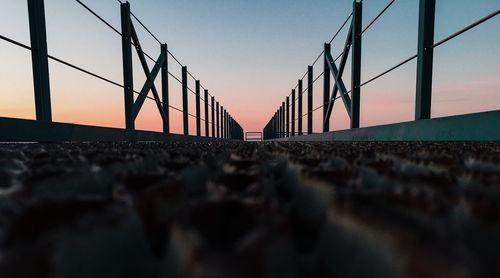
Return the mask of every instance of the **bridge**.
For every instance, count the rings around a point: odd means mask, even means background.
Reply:
[[[92,5],[92,1],[69,1],[120,40],[113,47],[121,56],[121,81],[110,73],[98,72],[50,53],[47,41],[47,0],[27,0],[30,45],[0,33],[0,41],[30,54],[35,119],[0,116],[0,277],[363,277],[499,277],[498,257],[500,222],[500,109],[433,118],[435,68],[434,51],[484,24],[497,24],[500,5],[440,39],[435,40],[437,0],[418,0],[417,15],[417,52],[378,73],[364,77],[362,69],[369,63],[363,55],[367,37],[399,1],[389,0],[376,11],[366,9],[367,1],[353,0],[340,26],[331,27],[333,36],[328,42],[318,42],[319,53],[311,53],[312,61],[260,130],[248,129],[214,91],[210,90],[150,28],[136,9],[140,7],[121,0],[108,1],[119,16],[119,27]],[[57,65],[118,90],[123,101],[111,104],[118,107],[123,127],[54,121],[51,71]],[[411,106],[412,120],[380,125],[363,125],[363,108],[371,105],[364,99],[366,87],[384,78],[393,82],[389,74],[414,63],[415,82],[404,84],[416,94]],[[153,113],[161,119],[161,130],[142,130],[137,123],[144,113]],[[341,116],[348,120],[348,129],[333,128]],[[152,40],[157,52],[153,54],[145,48],[144,40]],[[80,106],[91,107],[98,103],[82,102]],[[179,98],[181,105],[173,104],[172,98]],[[173,126],[179,126],[182,132],[175,132]]]

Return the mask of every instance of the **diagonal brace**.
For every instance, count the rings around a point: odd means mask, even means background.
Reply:
[[[345,67],[351,46],[352,42],[352,24],[351,24],[345,44],[338,70],[338,78],[342,78],[342,77]],[[327,111],[327,114],[325,120],[330,118],[332,113],[334,104],[337,97],[338,88],[338,84],[336,81],[335,83]],[[350,110],[350,105],[349,108]]]
[[[154,84],[154,81],[160,70],[166,58],[165,53],[161,53],[153,69],[147,79],[141,91],[134,104],[133,111],[134,119],[136,119],[139,112],[146,98],[148,93],[151,89]],[[160,112],[163,118],[164,115],[163,110],[161,107],[161,102],[158,96],[157,93],[155,97],[157,105],[159,105]]]
[[[351,100],[349,96],[345,87],[343,80],[339,76],[339,72],[331,55],[331,53],[325,53],[325,55],[327,59],[328,64],[332,72],[332,74],[335,79],[336,85],[339,89],[345,106],[348,113],[349,117],[351,117]]]
[[[151,74],[150,70],[145,58],[142,48],[135,29],[133,24],[131,21],[131,36],[133,41],[140,61],[145,74],[149,82]],[[159,111],[163,121],[167,121],[167,118],[165,112],[162,107],[158,92],[153,81],[150,88],[152,92]],[[142,96],[142,90],[134,105],[133,111],[134,119],[135,120],[141,108],[149,90],[145,92],[144,99],[140,102],[138,102],[140,97]],[[137,108],[136,104],[138,104],[141,103]],[[164,64],[162,60],[160,64]],[[156,76],[152,79],[154,80]],[[158,62],[155,64],[158,65]],[[136,111],[136,108],[139,110]]]

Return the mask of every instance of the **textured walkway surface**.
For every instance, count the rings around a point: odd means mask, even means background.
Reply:
[[[0,144],[0,277],[500,277],[500,143],[333,143],[329,144],[243,143],[152,143],[118,144]]]

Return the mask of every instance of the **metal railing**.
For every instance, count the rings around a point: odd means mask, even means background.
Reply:
[[[263,141],[263,133],[261,132],[245,132],[245,141],[250,142],[258,142]]]
[[[499,14],[499,9],[481,18],[469,25],[437,42],[434,42],[435,0],[419,0],[418,35],[417,53],[384,71],[362,82],[361,77],[361,46],[363,35],[397,0],[390,0],[384,7],[369,23],[366,27],[362,29],[362,19],[363,5],[361,0],[354,0],[352,12],[348,16],[329,42],[324,44],[324,49],[308,68],[306,73],[299,79],[297,84],[281,104],[269,121],[263,129],[264,140],[282,138],[299,135],[313,134],[313,112],[323,108],[322,123],[322,133],[330,132],[330,120],[334,104],[337,99],[341,98],[350,120],[350,128],[355,129],[360,127],[360,104],[361,88],[417,58],[417,73],[415,111],[415,120],[430,119],[431,115],[431,105],[433,70],[433,49],[473,28],[493,18]],[[331,44],[345,27],[349,28],[343,50],[334,59],[331,53]],[[323,103],[313,109],[313,85],[323,76]],[[343,75],[349,53],[351,51],[351,90],[347,91],[346,87],[343,81]],[[323,57],[324,65],[321,73],[314,77],[313,73],[314,65]],[[307,112],[303,114],[303,96],[306,92],[307,96]],[[303,117],[307,117],[307,130],[303,130]],[[306,89],[303,89],[303,81],[307,77]],[[331,77],[333,77],[333,91],[331,84]],[[335,64],[340,59],[339,65]]]
[[[86,4],[79,0],[74,1],[94,16],[122,38],[123,84],[48,54],[46,32],[44,0],[27,0],[28,8],[31,46],[29,46],[0,34],[2,40],[30,51],[32,56],[32,64],[35,100],[36,121],[43,123],[52,123],[51,98],[49,75],[49,59],[123,89],[125,102],[125,126],[127,130],[135,131],[135,121],[145,101],[154,101],[162,120],[163,134],[170,134],[170,119],[169,110],[172,109],[183,113],[183,135],[189,135],[189,116],[196,119],[196,136],[201,137],[203,127],[205,137],[243,140],[244,132],[241,126],[210,92],[187,69],[168,49],[167,44],[161,42],[150,30],[130,9],[130,3],[117,0],[121,13],[121,30],[115,27]],[[155,59],[143,50],[135,28],[134,21],[138,23],[159,45],[160,55]],[[132,57],[133,47],[137,54],[146,79],[140,91],[134,90]],[[169,96],[171,92],[169,86],[170,78],[181,84],[182,88],[182,109],[169,104]],[[181,78],[174,75],[169,69],[169,57],[183,69]],[[195,95],[196,114],[189,113],[188,92]],[[195,90],[191,89],[188,85],[188,75],[195,80]],[[154,83],[159,74],[161,81],[161,88],[156,88]],[[154,67],[150,70],[147,60],[154,62]],[[201,115],[201,102],[203,102],[204,110],[204,116]],[[134,94],[138,95],[134,102]],[[148,96],[150,91],[153,96]]]

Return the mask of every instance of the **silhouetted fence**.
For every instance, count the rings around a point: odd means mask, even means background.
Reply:
[[[53,56],[48,55],[44,4],[44,0],[27,0],[28,8],[31,46],[26,45],[7,37],[0,35],[0,39],[31,51],[36,115],[36,121],[45,124],[52,123],[51,98],[49,75],[49,59],[116,86],[122,88],[124,93],[124,104],[125,126],[128,131],[135,131],[135,121],[145,101],[149,100],[155,102],[163,123],[163,134],[170,134],[170,120],[169,109],[177,110],[183,114],[183,135],[189,135],[189,116],[196,119],[196,136],[201,137],[203,127],[205,137],[243,140],[244,132],[241,126],[231,115],[187,69],[168,49],[167,44],[161,42],[131,11],[129,2],[124,2],[117,0],[121,13],[121,30],[117,29],[82,1],[74,0],[80,5],[122,38],[123,84],[112,80]],[[157,60],[143,50],[132,19],[141,25],[159,44],[159,54]],[[134,90],[133,79],[133,66],[132,62],[133,48],[137,54],[146,79],[140,91]],[[169,84],[171,78],[182,85],[182,109],[169,104],[169,97],[171,93]],[[180,79],[169,71],[169,57],[182,68],[182,75]],[[189,93],[195,94],[196,115],[188,112],[189,105],[188,98]],[[196,81],[194,91],[188,85],[188,75]],[[154,83],[158,76],[161,80],[161,88],[157,88]],[[154,62],[154,67],[150,69],[147,62],[148,59]],[[201,115],[201,104],[204,108],[204,116]],[[138,95],[134,101],[134,94]],[[148,95],[152,92],[152,97]]]
[[[245,141],[250,142],[258,142],[263,141],[263,133],[261,132],[245,132]]]
[[[433,73],[433,50],[444,43],[498,15],[500,11],[499,9],[437,42],[434,41],[435,0],[419,0],[418,35],[417,54],[411,56],[383,72],[363,82],[361,80],[361,48],[363,33],[370,29],[373,25],[391,6],[397,0],[390,0],[386,6],[372,19],[366,27],[362,29],[363,11],[362,0],[354,0],[352,11],[329,42],[324,44],[324,49],[308,68],[306,73],[298,81],[296,86],[281,104],[272,117],[263,129],[264,139],[273,139],[313,133],[313,113],[323,107],[322,124],[323,133],[330,131],[330,119],[335,101],[340,98],[346,108],[352,130],[360,127],[360,104],[361,88],[366,85],[417,58],[417,76],[415,110],[415,120],[430,119],[431,115],[431,104]],[[331,53],[331,44],[345,26],[349,28],[343,50],[339,55],[334,58]],[[323,104],[313,109],[313,84],[323,76]],[[351,52],[351,90],[347,91],[343,78],[349,52]],[[314,65],[323,57],[323,71],[314,78],[313,72]],[[307,111],[303,115],[303,97],[305,93],[307,98]],[[303,130],[303,117],[307,117],[307,124],[306,131]],[[339,65],[335,63],[340,59]],[[331,93],[332,85],[333,76],[333,89]],[[306,83],[303,81],[307,77]]]

